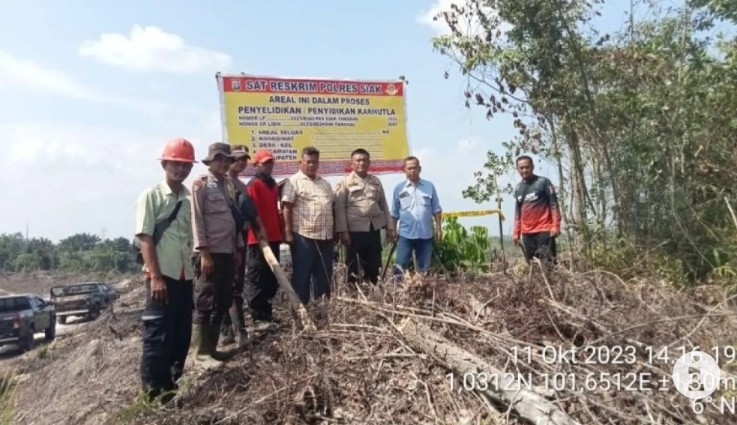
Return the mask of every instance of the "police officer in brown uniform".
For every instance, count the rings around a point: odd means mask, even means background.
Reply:
[[[197,339],[197,361],[205,363],[206,368],[228,358],[227,354],[216,352],[221,320],[231,306],[234,275],[240,259],[238,250],[244,246],[242,235],[236,228],[236,221],[233,212],[233,184],[227,175],[230,166],[234,161],[229,144],[215,143],[209,146],[208,156],[201,161],[209,167],[209,173],[196,177],[192,187],[192,219],[195,259],[195,313],[193,334]]]
[[[393,242],[395,238],[395,231],[382,183],[375,175],[369,174],[370,162],[370,155],[365,149],[356,149],[351,156],[351,164],[353,171],[339,182],[336,190],[335,219],[336,233],[340,234],[341,240],[348,250],[346,261],[349,282],[366,280],[377,284],[381,260],[382,246],[380,236],[380,229],[386,228],[386,238],[388,242]]]

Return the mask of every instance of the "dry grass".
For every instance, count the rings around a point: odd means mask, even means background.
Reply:
[[[19,386],[16,423],[92,423],[186,424],[309,424],[450,423],[454,424],[523,423],[512,408],[480,392],[459,388],[460,376],[451,390],[446,369],[403,337],[399,324],[406,318],[432,326],[433,331],[505,372],[531,374],[535,388],[581,424],[675,424],[700,422],[687,401],[668,380],[667,391],[658,391],[658,378],[670,376],[671,366],[660,359],[649,360],[649,353],[669,346],[671,361],[680,355],[680,347],[732,347],[737,329],[733,307],[719,288],[701,288],[695,293],[678,293],[665,283],[623,281],[611,274],[596,272],[575,276],[562,271],[546,279],[540,274],[518,277],[496,274],[472,281],[451,282],[440,277],[406,281],[401,285],[353,288],[340,285],[329,304],[329,324],[310,334],[294,328],[282,299],[277,312],[283,323],[277,330],[255,337],[251,349],[215,371],[188,371],[179,401],[183,407],[142,406],[137,400],[140,335],[138,316],[143,298],[140,285],[124,295],[114,315],[107,313],[93,323],[83,324],[73,337],[65,338],[43,359],[35,358],[25,369],[30,376]],[[621,373],[621,386],[628,387],[627,374],[648,373],[653,384],[647,389],[627,388],[594,389],[582,391],[544,389],[544,377],[557,373],[577,376],[579,385],[585,384],[587,374]],[[587,346],[609,348],[604,352],[617,353],[616,347],[635,347],[635,364],[584,364]],[[553,353],[550,347],[579,348],[584,356],[577,365],[540,356]],[[711,407],[700,418],[707,423],[734,423],[735,416],[721,416]],[[724,356],[719,359],[724,370],[728,369]]]

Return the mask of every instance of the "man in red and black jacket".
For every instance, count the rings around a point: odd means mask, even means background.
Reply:
[[[543,261],[556,262],[556,246],[555,239],[560,232],[561,215],[554,186],[548,178],[535,175],[533,160],[528,156],[519,156],[516,162],[517,169],[522,179],[515,189],[515,212],[513,238],[515,245],[519,245],[520,236],[526,260],[529,263],[533,256]]]
[[[247,186],[248,194],[260,217],[270,246],[277,260],[279,260],[280,246],[282,239],[282,229],[281,216],[279,208],[279,189],[277,183],[272,176],[275,160],[271,152],[266,150],[262,150],[254,153],[253,162],[256,169],[256,174],[249,182]],[[252,318],[256,322],[274,322],[271,302],[277,291],[278,285],[276,278],[267,263],[259,246],[257,237],[249,229],[247,243],[246,261],[247,267],[244,295],[249,305]]]

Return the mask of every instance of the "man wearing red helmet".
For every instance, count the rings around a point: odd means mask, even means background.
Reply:
[[[191,257],[193,242],[191,219],[190,191],[183,185],[183,181],[188,177],[195,162],[193,145],[185,139],[179,138],[166,143],[160,160],[165,176],[164,181],[143,191],[137,199],[135,233],[141,249],[147,288],[146,305],[142,315],[143,325],[143,346],[140,370],[142,386],[150,400],[160,396],[167,402],[172,399],[177,389],[176,382],[182,375],[192,332],[193,278],[194,273]]]

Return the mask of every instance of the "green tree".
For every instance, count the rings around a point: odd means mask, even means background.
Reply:
[[[67,252],[88,251],[93,249],[101,240],[97,235],[84,233],[79,233],[63,239],[59,241],[58,247],[61,252]]]
[[[55,246],[52,241],[46,238],[32,238],[27,242],[25,249],[25,253],[30,254],[34,257],[39,269],[44,270],[49,270],[56,267],[58,263]]]
[[[439,37],[433,42],[438,52],[452,59],[473,84],[464,92],[469,107],[472,102],[486,109],[489,120],[503,113],[512,115],[519,136],[500,144],[506,150],[502,157],[490,152],[484,171],[476,173],[477,183],[463,194],[483,203],[500,191],[495,178],[522,152],[532,152],[556,164],[566,228],[581,268],[597,262],[600,255],[625,243],[648,255],[665,256],[663,268],[694,281],[735,265],[737,232],[729,222],[723,198],[735,198],[733,165],[737,157],[734,139],[737,122],[728,111],[737,106],[734,96],[737,72],[734,39],[704,37],[700,31],[711,27],[715,19],[734,19],[735,1],[692,2],[681,9],[662,9],[651,3],[648,22],[629,21],[625,31],[601,35],[593,19],[598,15],[601,1],[523,0],[468,1],[439,16],[451,30],[451,35]],[[474,19],[480,29],[475,35],[462,32],[460,21]]]
[[[39,270],[40,266],[38,262],[38,258],[34,255],[29,253],[23,253],[16,257],[14,267],[15,271],[22,272],[29,272]]]
[[[13,234],[4,234],[0,235],[0,269],[5,270],[14,270],[16,265],[15,261],[18,256],[23,253],[25,245],[25,239],[21,233],[15,233]]]
[[[120,272],[128,272],[134,270],[136,266],[135,261],[135,252],[131,241],[125,238],[120,237],[113,240],[106,239],[97,244],[95,248],[89,252],[88,260],[91,268],[96,271],[109,271],[114,270]]]

